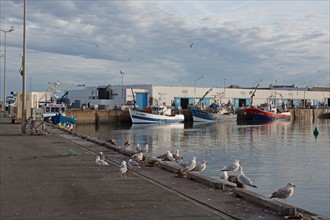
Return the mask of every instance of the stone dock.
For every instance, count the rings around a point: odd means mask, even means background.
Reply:
[[[303,215],[303,219],[326,219],[304,210],[269,199],[246,190],[238,189],[231,185],[196,174],[190,172],[186,178],[180,178],[175,175],[177,167],[170,163],[160,161],[159,166],[148,166],[148,162],[142,162],[142,168],[129,171],[127,177],[120,177],[119,172],[119,165],[122,160],[127,160],[132,153],[112,144],[58,129],[54,129],[52,135],[19,135],[19,123],[12,124],[10,119],[0,116],[1,182],[1,201],[0,219],[26,220],[31,219],[148,219],[282,219],[289,216]],[[98,167],[95,163],[95,155],[101,151],[104,152],[110,166],[104,167]]]
[[[122,123],[131,123],[131,119],[127,110],[123,111],[124,110],[69,110],[67,113],[68,116],[75,117],[80,124],[97,124]],[[292,117],[292,121],[305,121],[314,122],[320,119],[330,119],[330,109],[293,109],[290,110]],[[192,122],[192,118],[191,111],[183,108],[182,112],[184,115],[186,122]],[[237,110],[238,120],[244,121],[246,117],[243,110]]]

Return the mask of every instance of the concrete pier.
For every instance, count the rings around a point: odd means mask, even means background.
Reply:
[[[197,174],[190,173],[187,178],[179,178],[169,170],[175,171],[172,165],[164,163],[159,167],[150,167],[144,162],[141,169],[130,170],[127,177],[120,177],[118,167],[122,160],[128,160],[130,152],[121,152],[121,146],[116,146],[87,137],[80,137],[72,133],[56,129],[52,135],[42,136],[43,135],[29,136],[19,135],[19,124],[12,124],[10,119],[0,116],[1,182],[1,202],[0,219],[124,219],[283,219],[283,217],[293,213],[282,211],[288,208],[282,202],[280,211],[264,205],[257,201],[273,202],[264,198],[250,199],[255,196],[248,192],[236,192],[234,186],[228,186],[221,189],[201,182],[210,181]],[[110,165],[106,167],[98,167],[95,163],[95,154],[103,150]],[[317,214],[300,211],[306,219],[310,219]],[[297,209],[293,208],[294,214],[298,214]]]

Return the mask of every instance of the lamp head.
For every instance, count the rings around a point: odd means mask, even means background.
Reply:
[[[13,25],[9,30],[9,32],[11,32],[15,30]]]

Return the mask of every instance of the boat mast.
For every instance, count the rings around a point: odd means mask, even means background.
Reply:
[[[198,106],[200,103],[205,97],[208,93],[212,91],[212,88],[210,88],[204,95],[201,99],[200,97],[200,99],[196,104],[195,106]]]
[[[255,95],[255,93],[259,85],[259,82],[252,93],[251,97],[251,101],[250,106],[252,107],[253,102],[253,98]]]

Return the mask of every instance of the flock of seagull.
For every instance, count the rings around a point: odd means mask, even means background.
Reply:
[[[246,176],[243,172],[243,168],[239,160],[235,159],[233,163],[223,167],[220,172],[220,176],[219,176],[221,180],[228,181],[236,184],[237,187],[243,189],[247,186],[257,188],[257,186],[252,182],[250,178]],[[197,164],[195,155],[189,162],[183,162],[183,157],[180,156],[180,152],[181,151],[177,150],[173,153],[170,151],[168,151],[164,154],[157,157],[163,161],[168,161],[177,163],[181,168],[177,174],[185,175],[189,172],[197,172],[202,173],[206,168],[207,162],[204,160]],[[121,177],[125,177],[129,169],[141,168],[140,163],[144,158],[144,154],[148,152],[149,148],[148,144],[141,148],[138,143],[134,148],[135,153],[130,157],[128,161],[123,160],[119,168],[119,173]],[[295,185],[289,183],[285,186],[272,193],[269,199],[275,198],[282,199],[286,203],[288,198],[290,198],[293,194]],[[105,161],[105,156],[103,152],[101,152],[96,156],[95,163],[100,167],[105,166],[109,166],[108,162]],[[129,142],[125,142],[125,147],[129,146]]]

